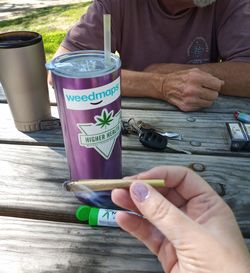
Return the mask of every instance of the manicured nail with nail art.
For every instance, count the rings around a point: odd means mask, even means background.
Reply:
[[[149,196],[149,192],[148,188],[145,184],[141,183],[136,183],[131,186],[131,191],[135,198],[138,202],[142,202],[146,200]]]

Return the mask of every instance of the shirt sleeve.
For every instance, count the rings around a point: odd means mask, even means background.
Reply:
[[[74,25],[68,32],[65,39],[61,44],[65,48],[71,51],[92,49],[93,50],[103,50],[104,46],[103,27],[103,14],[112,14],[112,2],[105,0],[94,0],[92,4],[89,7],[86,13],[81,17],[79,22]],[[114,30],[113,32],[114,26],[113,28],[114,23],[112,21],[112,43],[111,47],[113,52],[117,51],[116,50],[116,38]],[[115,19],[113,15],[111,20]]]
[[[250,0],[226,0],[221,2],[228,3],[224,5],[224,9],[218,8],[217,21],[220,22],[217,28],[217,36],[218,48],[220,56],[223,61],[233,61],[250,62]],[[225,10],[225,5],[227,6]]]

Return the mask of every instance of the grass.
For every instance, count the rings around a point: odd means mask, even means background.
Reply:
[[[89,5],[93,1],[89,1],[91,2],[66,5],[51,7],[41,8],[33,10],[27,10],[27,15],[15,19],[2,21],[0,23],[0,32],[15,31],[25,30],[28,31],[34,31],[39,33],[42,35],[43,39],[46,57],[47,61],[51,59],[59,46],[69,28],[80,19],[80,18],[86,11]]]

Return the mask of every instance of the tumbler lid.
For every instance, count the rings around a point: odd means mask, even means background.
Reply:
[[[120,57],[114,54],[111,54],[111,62],[107,65],[104,58],[104,51],[92,50],[83,50],[81,51],[71,52],[59,56],[54,59],[50,62],[46,64],[46,68],[51,71],[55,74],[61,76],[71,78],[91,78],[95,77],[102,76],[112,73],[121,67]]]
[[[2,33],[0,35],[0,48],[16,48],[28,46],[36,44],[42,41],[42,36],[39,34],[35,32],[25,31],[16,31],[12,32]]]

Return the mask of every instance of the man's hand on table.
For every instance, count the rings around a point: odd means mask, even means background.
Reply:
[[[221,89],[225,82],[209,73],[203,71],[198,68],[192,68],[194,65],[169,64],[154,64],[147,67],[144,71],[150,73],[157,73],[162,75],[163,86],[162,87],[163,98],[170,103],[176,106],[183,111],[193,111],[198,110],[202,108],[210,107],[217,98]]]
[[[158,258],[161,263],[163,268],[166,273],[181,273],[200,272],[213,273],[217,272],[224,273],[245,273],[250,272],[250,257],[233,214],[231,210],[217,193],[200,177],[190,170],[182,167],[165,167],[161,166],[129,178],[135,181],[131,186],[129,191],[124,189],[117,189],[112,191],[112,200],[118,205],[128,210],[132,210],[143,215],[145,218],[140,217],[120,211],[117,215],[117,222],[123,229],[144,243]],[[154,179],[165,179],[166,188],[157,191],[157,190],[145,184],[137,182],[135,180]]]
[[[204,72],[197,68],[193,68],[191,69],[183,70],[174,72],[169,74],[161,74],[162,82],[162,90],[161,90],[163,97],[166,101],[176,106],[183,111],[194,111],[198,110],[202,108],[210,107],[217,98],[220,90],[224,83],[224,82],[208,73]]]
[[[142,72],[122,70],[122,93],[124,96],[141,97],[149,97],[164,100],[176,106],[183,111],[193,111],[208,107],[216,100],[224,82],[208,73],[196,68],[187,68],[189,69],[175,71],[170,73],[160,73],[152,71]]]
[[[145,68],[144,72],[150,73],[161,74],[168,74],[183,70],[188,70],[194,68],[198,68],[202,71],[214,76],[215,77],[224,81],[225,82],[219,91],[220,94],[225,95],[233,96],[250,97],[250,76],[249,78],[250,70],[250,62],[245,62],[234,60],[230,60],[232,61],[227,61],[211,63],[197,64],[186,64],[164,63],[152,64]]]

